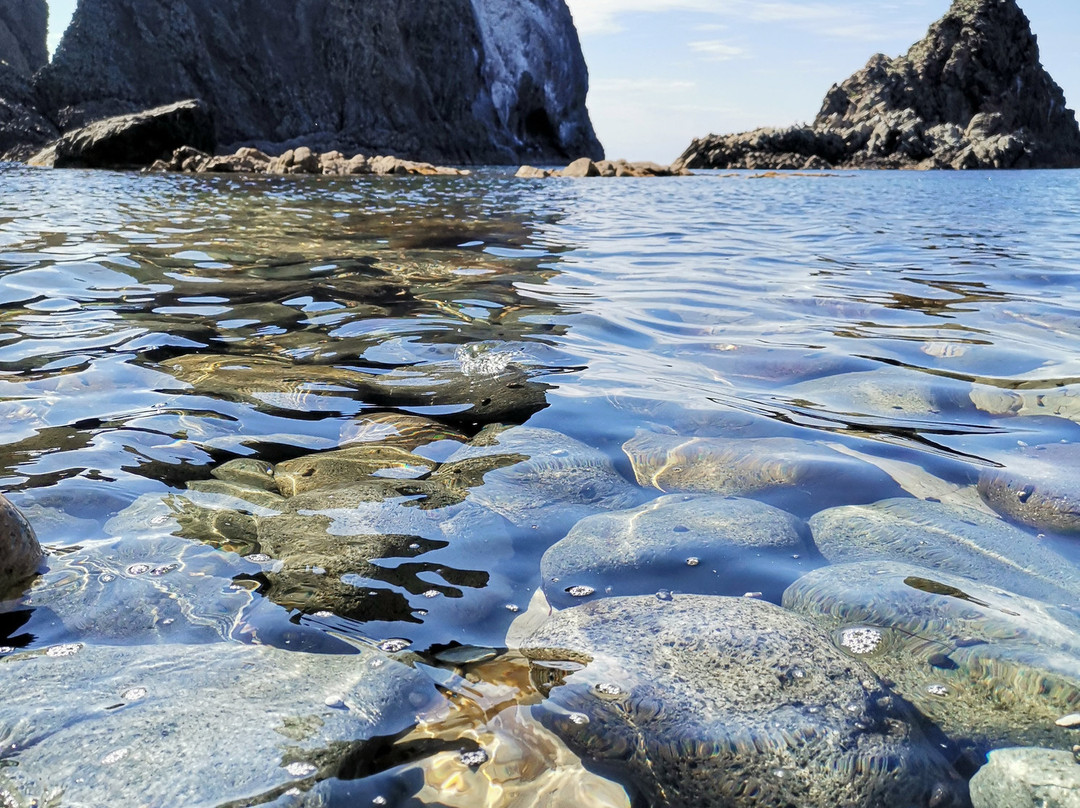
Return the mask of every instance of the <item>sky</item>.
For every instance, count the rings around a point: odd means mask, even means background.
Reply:
[[[893,57],[906,51],[949,8],[950,0],[615,0],[567,0],[579,30],[590,75],[589,110],[598,135],[609,157],[670,163],[698,136],[747,130],[761,126],[783,126],[813,120],[828,89],[861,68],[877,51]],[[1043,63],[1063,90],[1071,108],[1080,106],[1080,5],[1076,0],[1019,0],[1038,38]],[[73,11],[76,0],[50,0],[50,47],[56,46]]]

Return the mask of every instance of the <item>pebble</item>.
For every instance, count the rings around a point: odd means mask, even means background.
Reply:
[[[1061,727],[1073,729],[1080,729],[1080,713],[1071,713],[1073,714],[1066,715],[1056,720],[1056,724]]]

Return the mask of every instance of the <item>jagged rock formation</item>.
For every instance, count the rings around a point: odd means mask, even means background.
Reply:
[[[98,118],[139,111],[185,98],[202,98],[213,109],[221,143],[256,145],[273,152],[302,143],[321,150],[379,152],[451,162],[511,162],[602,154],[585,107],[587,72],[569,10],[562,0],[205,0],[81,0],[53,62],[38,73],[34,82],[50,115],[65,132]]]
[[[46,0],[0,0],[0,61],[5,61],[18,73],[29,76],[48,62],[47,36],[48,18],[48,8]]]
[[[830,90],[812,126],[764,130],[695,140],[677,162],[689,168],[985,168],[1080,167],[1080,132],[1073,112],[1066,108],[1063,92],[1041,65],[1037,42],[1028,20],[1014,0],[956,0],[948,12],[903,56],[893,59],[880,54],[872,57],[866,67]]]

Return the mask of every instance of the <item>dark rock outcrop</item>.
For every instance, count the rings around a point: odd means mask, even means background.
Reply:
[[[28,79],[9,64],[0,62],[0,160],[24,160],[60,134],[51,121],[38,110],[37,99]]]
[[[146,165],[171,154],[182,145],[190,144],[197,148],[211,151],[216,147],[213,120],[208,107],[198,100],[188,100],[134,114],[119,116],[98,121],[66,134],[32,157],[28,164],[46,167],[117,167]]]
[[[1014,0],[955,0],[951,8],[906,55],[892,59],[877,53],[862,70],[830,89],[812,126],[772,129],[695,140],[677,163],[689,168],[954,168],[959,169],[1080,167],[1080,132],[1073,111],[1066,108],[1064,94],[1040,63],[1038,45],[1027,18]]]
[[[47,36],[48,20],[48,6],[46,0],[0,0],[0,61],[6,62],[18,73],[29,76],[48,62]]]
[[[278,151],[303,144],[319,150],[381,153],[448,162],[516,162],[528,158],[558,159],[580,154],[601,155],[586,109],[587,73],[570,13],[563,0],[452,0],[436,3],[414,0],[358,2],[335,0],[81,0],[53,62],[34,78],[47,110],[65,132],[102,117],[133,112],[191,97],[203,98],[216,115],[220,142]]]

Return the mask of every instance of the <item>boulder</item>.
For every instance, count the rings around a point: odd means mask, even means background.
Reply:
[[[622,448],[630,459],[638,484],[668,492],[693,492],[718,494],[724,496],[754,496],[799,514],[811,513],[833,505],[874,501],[901,493],[899,486],[882,471],[866,462],[838,452],[826,446],[790,438],[691,438],[639,430]]]
[[[188,97],[204,98],[216,119],[221,142],[280,152],[306,142],[313,150],[398,154],[406,158],[461,163],[507,163],[530,159],[565,159],[572,154],[603,156],[586,110],[587,71],[569,9],[563,0],[453,0],[437,3],[415,0],[354,3],[347,0],[267,0],[254,6],[244,0],[208,4],[202,0],[82,0],[52,62],[34,79],[48,110],[65,131],[111,115],[128,114]],[[121,31],[124,47],[115,45]]]
[[[844,506],[816,513],[809,521],[815,545],[821,554],[832,563],[887,560],[909,563],[967,578],[1036,599],[1058,603],[1074,603],[1080,596],[1080,573],[1067,559],[1046,547],[1031,535],[983,512],[963,506],[905,498],[887,500],[867,505]]]
[[[638,490],[619,475],[608,457],[598,450],[553,430],[530,427],[504,427],[493,425],[481,431],[471,443],[458,449],[432,476],[433,481],[461,491],[463,496],[500,514],[516,526],[561,535],[582,518],[603,510],[617,510],[629,507],[640,501]]]
[[[1009,748],[996,750],[990,753],[987,764],[980,769],[971,781],[971,795],[974,808],[1080,808],[1080,764],[1069,751],[1032,748]]]
[[[1002,467],[984,469],[979,477],[978,490],[984,501],[996,511],[1012,521],[1038,530],[1080,536],[1080,460],[1075,444],[1057,443],[1023,447],[1007,456],[1001,457]]]
[[[1074,731],[1055,723],[1075,710],[1080,698],[1080,621],[1076,614],[959,576],[897,562],[860,562],[824,567],[797,579],[783,595],[783,606],[809,618],[831,634],[839,647],[862,660],[941,731],[975,763],[989,750],[1006,745],[1067,747]]]
[[[48,5],[46,0],[0,0],[0,61],[5,62],[19,74],[28,77],[48,63],[49,55],[47,46],[48,26]]]
[[[0,600],[15,586],[25,582],[39,571],[44,557],[34,530],[26,519],[5,496],[0,495]]]
[[[666,591],[696,594],[737,595],[758,591],[776,602],[788,584],[805,571],[810,550],[806,542],[808,531],[802,520],[771,506],[749,500],[702,495],[675,494],[659,498],[635,509],[594,515],[578,522],[565,537],[546,551],[541,562],[542,584],[549,603],[560,609],[584,598],[650,594]]]
[[[143,805],[217,806],[224,804],[264,804],[291,788],[305,789],[335,775],[352,754],[371,755],[382,739],[413,727],[417,713],[439,701],[434,687],[425,676],[371,648],[353,655],[300,653],[264,646],[220,642],[194,645],[95,645],[72,643],[12,654],[0,659],[0,682],[6,694],[0,706],[0,726],[4,726],[6,766],[0,775],[0,792],[6,805],[51,804],[61,793],[64,806],[131,805],[134,794]]]
[[[10,65],[0,62],[0,160],[10,160],[21,161],[40,150],[44,145],[57,138],[59,133],[53,123],[40,112],[37,98],[27,78]]]
[[[1025,15],[1014,0],[955,0],[949,10],[905,55],[892,59],[877,53],[865,68],[830,89],[812,126],[762,130],[696,139],[674,165],[692,168],[798,168],[810,165],[852,168],[935,168],[978,169],[1080,167],[1080,130],[1061,90],[1040,64],[1038,45]]]
[[[630,781],[650,805],[744,808],[774,806],[966,806],[966,789],[935,749],[922,738],[902,704],[890,696],[864,664],[841,653],[827,634],[805,619],[755,599],[676,595],[668,601],[654,597],[606,598],[557,613],[525,640],[521,651],[531,660],[533,681],[548,698],[538,708],[541,718],[583,758]]]
[[[187,100],[137,113],[99,120],[81,129],[70,131],[28,160],[30,165],[45,167],[119,168],[145,166],[173,154],[175,149],[185,145],[211,153],[215,146],[214,124],[209,106],[197,100]]]

